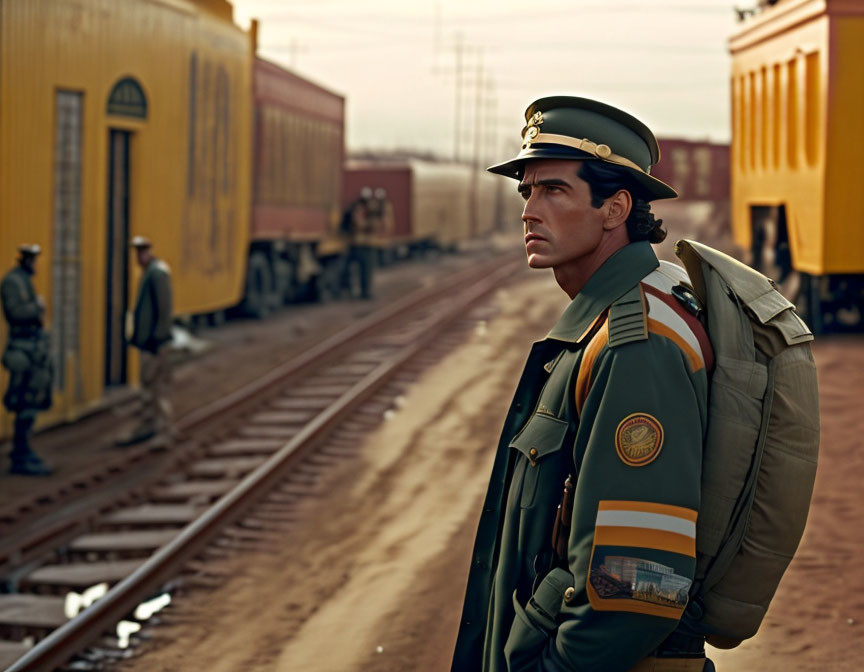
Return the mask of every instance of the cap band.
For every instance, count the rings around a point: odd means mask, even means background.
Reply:
[[[608,145],[595,143],[587,139],[578,140],[569,136],[547,133],[537,133],[523,142],[520,153],[515,159],[523,158],[533,144],[553,144],[562,145],[583,151],[605,161],[631,168],[647,175],[646,171],[634,162],[620,155],[614,154]]]

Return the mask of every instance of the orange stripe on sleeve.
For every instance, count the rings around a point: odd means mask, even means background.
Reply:
[[[697,352],[673,330],[661,323],[649,317],[648,322],[649,331],[665,337],[674,342],[685,354],[688,358],[693,372],[701,370],[704,366],[704,362],[701,355]]]
[[[604,321],[601,327],[588,343],[582,357],[575,387],[575,398],[577,413],[581,416],[583,406],[590,390],[591,384],[592,369],[600,352],[608,342],[608,321]]]
[[[660,530],[632,527],[595,526],[594,545],[618,546],[646,548],[677,553],[695,558],[695,539],[682,534]]]

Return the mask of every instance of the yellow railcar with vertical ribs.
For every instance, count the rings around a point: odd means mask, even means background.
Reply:
[[[123,338],[126,313],[133,305],[139,273],[127,245],[133,234],[151,238],[155,254],[172,266],[175,313],[203,313],[236,304],[242,293],[249,234],[252,48],[249,35],[234,24],[232,6],[225,0],[0,0],[0,263],[8,269],[14,262],[18,243],[39,243],[44,251],[37,264],[36,289],[46,300],[46,322],[52,336],[57,370],[54,408],[41,419],[51,421],[74,417],[135,378],[134,355]],[[0,413],[1,431],[8,433],[8,416]]]
[[[813,328],[818,331],[860,322],[864,290],[864,227],[861,223],[861,186],[864,182],[864,88],[861,84],[861,64],[864,60],[864,4],[858,0],[783,0],[762,3],[754,15],[744,20],[729,42],[732,59],[732,197],[733,229],[736,243],[750,250],[753,265],[769,273],[795,298]]]

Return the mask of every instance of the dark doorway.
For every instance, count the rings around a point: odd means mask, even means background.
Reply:
[[[125,322],[127,309],[128,283],[128,262],[130,254],[128,245],[129,229],[129,164],[130,132],[110,130],[109,135],[108,192],[107,217],[106,310],[105,387],[124,385],[127,381],[127,347],[125,335]]]

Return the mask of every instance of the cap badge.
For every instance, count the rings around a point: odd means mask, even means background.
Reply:
[[[526,144],[531,142],[539,133],[539,126],[543,124],[544,121],[542,111],[538,111],[528,120],[524,136],[524,140]]]

